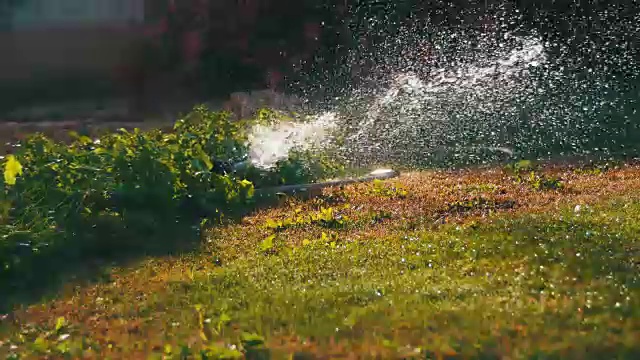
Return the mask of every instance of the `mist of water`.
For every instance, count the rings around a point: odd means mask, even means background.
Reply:
[[[566,44],[551,43],[535,31],[513,31],[500,23],[513,25],[518,19],[504,17],[496,20],[498,30],[490,31],[455,28],[411,27],[377,45],[378,52],[375,56],[360,50],[353,52],[354,57],[345,60],[352,71],[367,62],[367,73],[327,110],[311,114],[309,121],[285,123],[254,129],[251,158],[257,166],[270,167],[295,147],[332,147],[345,161],[361,166],[388,164],[427,166],[444,160],[455,163],[486,162],[500,157],[533,156],[537,157],[591,153],[612,154],[628,151],[635,130],[640,69],[636,49],[623,42],[604,51],[601,44],[585,42],[581,51],[595,60],[590,63],[576,61]],[[640,35],[640,16],[626,19],[601,30],[600,38],[611,42],[617,30]]]
[[[278,161],[285,159],[293,149],[305,150],[322,148],[325,142],[336,125],[335,113],[330,112],[326,112],[321,114],[306,117],[305,121],[286,121],[278,122],[268,125],[257,125],[252,128],[248,138],[250,145],[249,157],[252,164],[260,168],[266,169],[274,167]]]

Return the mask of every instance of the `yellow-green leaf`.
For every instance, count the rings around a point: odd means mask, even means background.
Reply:
[[[209,157],[203,149],[200,144],[195,145],[195,149],[197,153],[198,159],[202,161],[206,166],[208,170],[211,170],[214,166]]]
[[[253,197],[255,193],[255,189],[254,184],[250,181],[245,179],[240,182],[240,187],[244,190],[247,198],[251,198]]]
[[[262,251],[266,251],[271,250],[274,246],[274,240],[276,236],[274,235],[272,235],[263,240],[260,247]]]
[[[22,175],[22,166],[18,160],[13,155],[9,155],[5,164],[4,177],[5,183],[9,185],[15,185],[17,176]]]
[[[55,330],[57,332],[61,330],[66,324],[66,321],[64,317],[58,317],[56,321]]]
[[[39,336],[33,343],[33,347],[39,352],[42,352],[46,351],[47,347],[47,341],[43,336]]]
[[[232,320],[230,316],[225,313],[221,314],[221,315],[219,319],[219,322],[225,324],[231,321]]]
[[[267,219],[265,223],[265,227],[269,229],[275,229],[279,227],[279,223],[272,219]]]

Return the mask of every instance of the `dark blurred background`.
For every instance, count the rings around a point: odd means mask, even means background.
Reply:
[[[499,17],[514,17],[513,26],[522,29],[534,29],[553,44],[567,44],[573,51],[571,61],[594,67],[605,66],[592,49],[609,47],[611,52],[634,50],[640,45],[635,33],[627,33],[624,26],[613,27],[637,15],[636,1],[554,0],[503,1],[493,0],[467,1],[363,0],[0,0],[0,112],[2,119],[19,118],[15,110],[64,102],[86,102],[88,106],[103,110],[118,103],[129,117],[141,117],[171,103],[184,104],[226,98],[232,92],[266,88],[300,94],[311,99],[328,99],[348,90],[362,74],[354,72],[354,65],[366,72],[367,63],[376,62],[376,46],[413,22],[427,21],[436,27],[491,27]],[[616,69],[607,64],[607,71],[624,73],[624,68]]]

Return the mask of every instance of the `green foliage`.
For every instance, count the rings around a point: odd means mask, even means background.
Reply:
[[[505,166],[505,171],[512,173],[517,184],[525,184],[538,191],[549,190],[559,190],[564,188],[564,184],[561,179],[557,178],[558,177],[538,173],[539,167],[529,160],[521,160],[521,161]]]
[[[516,175],[516,183],[527,184],[535,190],[541,191],[546,190],[558,190],[564,188],[564,184],[560,179],[556,177],[543,174],[538,174],[534,171],[530,171],[526,176],[519,174]]]
[[[23,349],[18,352],[9,352],[6,358],[11,359],[34,358],[76,358],[81,357],[84,352],[94,346],[91,342],[76,335],[76,330],[68,324],[64,318],[59,317],[56,322],[54,327],[30,324],[26,325],[20,335],[12,339],[12,344],[16,347],[20,347]]]
[[[307,214],[302,213],[301,209],[297,209],[294,214],[294,215],[281,220],[268,219],[265,224],[266,228],[272,231],[277,232],[283,231],[290,228],[301,228],[310,225],[315,225],[326,228],[341,228],[347,226],[351,220],[349,217],[340,214],[340,211],[335,209],[334,207],[322,208],[318,211]],[[348,203],[345,208],[349,207]]]
[[[75,133],[72,145],[57,143],[41,135],[31,136],[17,147],[18,151],[4,161],[4,180],[0,185],[0,283],[6,274],[26,272],[37,264],[37,260],[64,254],[65,258],[82,258],[88,255],[123,251],[129,246],[142,246],[131,239],[144,242],[155,236],[159,239],[182,225],[194,226],[206,219],[215,221],[242,213],[251,204],[255,186],[267,186],[283,183],[312,182],[323,174],[322,167],[326,160],[314,163],[312,154],[294,154],[271,171],[259,171],[251,166],[243,173],[225,173],[214,168],[219,163],[233,163],[244,159],[248,152],[247,133],[252,121],[232,121],[227,113],[213,113],[202,107],[198,107],[177,122],[172,132],[124,130],[105,135],[95,140]]]
[[[610,160],[609,161],[599,162],[592,162],[578,167],[573,170],[574,173],[578,175],[597,175],[595,176],[601,175],[612,169],[617,169],[624,165],[621,161]]]
[[[276,235],[271,235],[261,242],[260,246],[260,250],[265,253],[270,251],[273,250],[275,245],[274,242]]]
[[[534,171],[536,168],[533,162],[529,160],[520,160],[520,161],[506,165],[505,168],[508,171],[515,173],[520,173],[525,172]]]
[[[489,211],[489,212],[501,209],[508,209],[512,208],[516,205],[514,201],[509,200],[503,201],[499,201],[482,197],[473,197],[473,198],[452,202],[448,204],[446,209],[443,212],[447,214],[464,213],[476,210]]]
[[[213,345],[206,346],[200,353],[199,359],[222,359],[226,360],[237,359],[242,359],[243,355],[240,351],[219,346],[212,344]]]
[[[325,179],[344,174],[344,167],[333,159],[330,155],[321,151],[294,149],[289,153],[288,158],[281,160],[277,162],[275,168],[268,172],[261,171],[255,168],[248,168],[241,173],[245,178],[249,179],[258,187],[312,183],[320,179]]]
[[[393,216],[390,212],[382,210],[378,211],[370,211],[368,214],[369,219],[371,224],[381,223],[385,221],[386,220],[391,219]]]
[[[391,184],[385,183],[384,181],[376,179],[374,180],[370,189],[369,190],[369,195],[375,195],[390,198],[396,198],[403,199],[408,196],[408,192],[401,187]]]
[[[13,155],[9,155],[5,164],[4,176],[4,180],[6,185],[15,185],[17,176],[22,175],[22,168],[21,164],[17,161]]]

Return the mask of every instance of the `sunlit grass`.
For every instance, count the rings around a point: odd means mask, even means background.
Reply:
[[[239,223],[212,229],[199,252],[174,257],[146,260],[137,265],[111,271],[107,282],[94,285],[69,286],[57,299],[19,309],[3,320],[0,355],[15,354],[27,358],[78,356],[115,359],[190,358],[287,358],[295,353],[298,358],[483,358],[632,359],[640,357],[640,278],[640,195],[640,167],[631,166],[594,173],[561,168],[535,170],[562,183],[562,187],[538,188],[517,180],[511,172],[500,169],[467,171],[410,173],[392,181],[327,190],[322,197],[306,201],[290,201],[276,208],[261,210]]]

